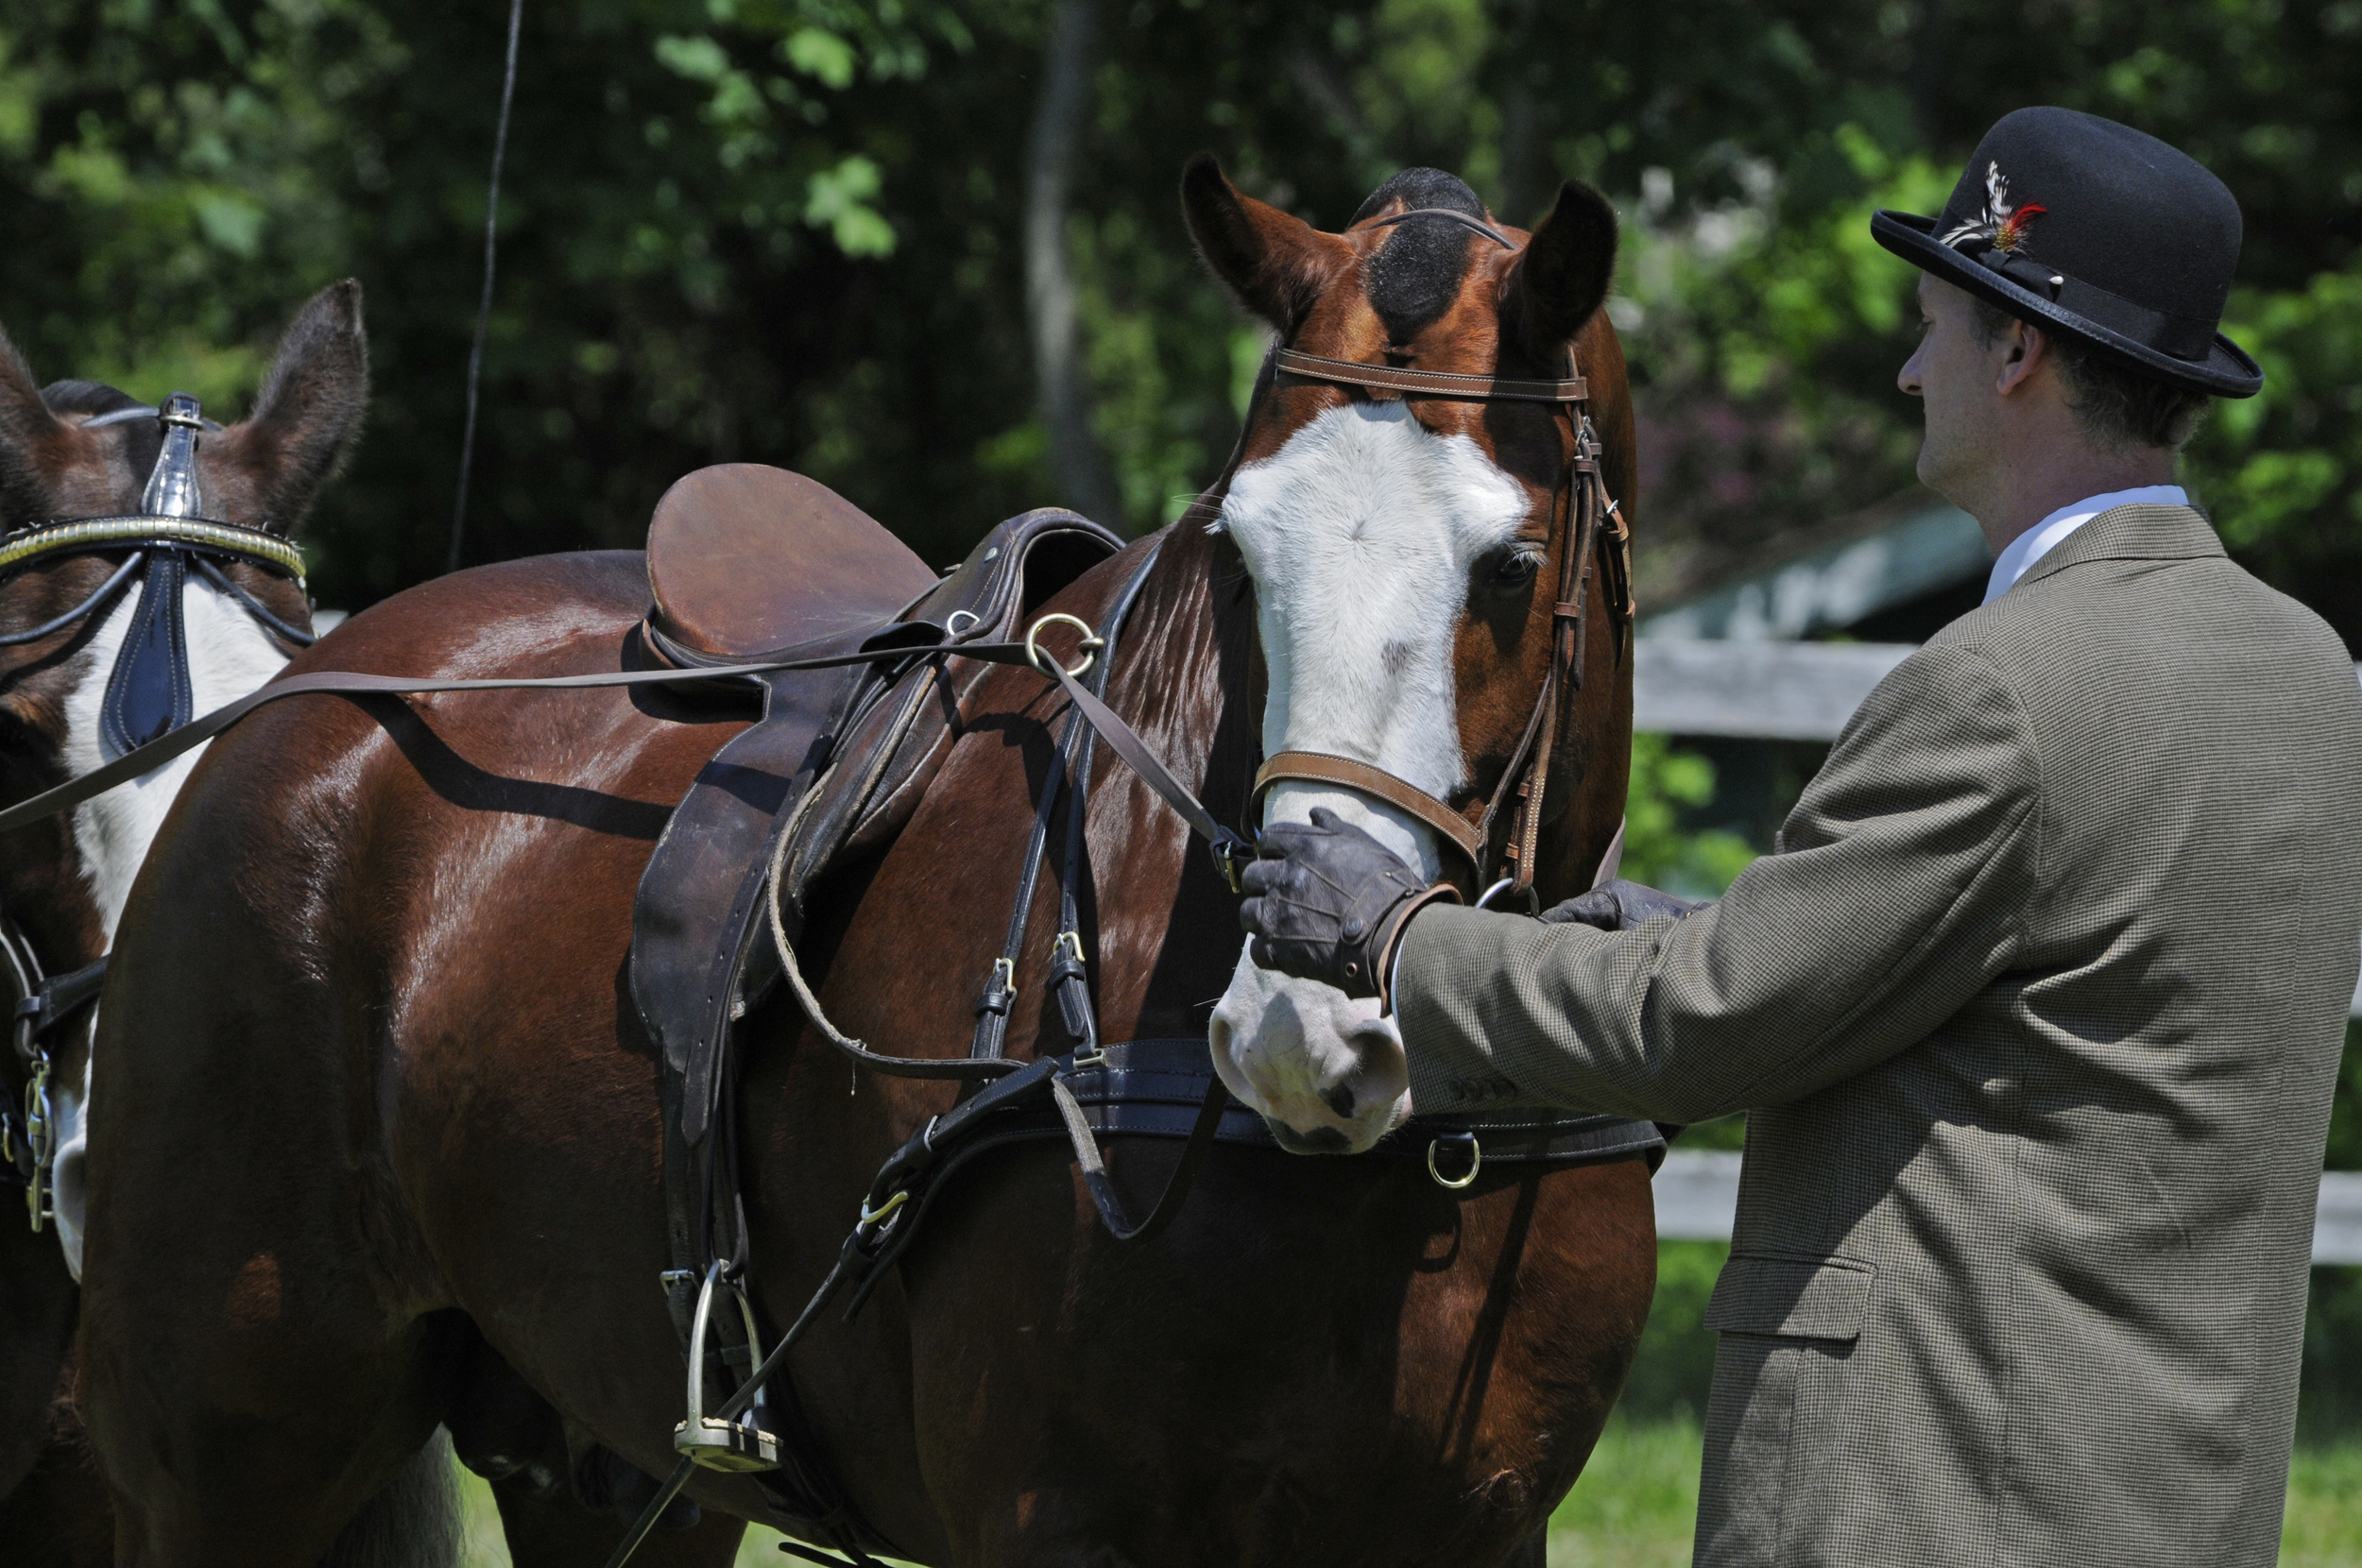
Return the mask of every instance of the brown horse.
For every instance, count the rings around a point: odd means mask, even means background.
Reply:
[[[82,1233],[82,1115],[90,1088],[90,1007],[74,1007],[39,1041],[50,1058],[46,1108],[59,1148],[55,1209],[39,1233],[26,1223],[23,1187],[9,1185],[0,1220],[0,1536],[11,1559],[66,1564],[111,1559],[110,1511],[68,1401],[64,1372],[76,1319]],[[111,677],[157,575],[116,581],[135,552],[129,548],[41,554],[0,579],[0,805],[16,802],[110,759],[101,711]],[[305,513],[357,430],[368,393],[359,286],[348,281],[313,298],[283,338],[249,418],[198,435],[194,469],[203,516],[284,537]],[[19,992],[73,973],[105,955],[147,844],[196,759],[190,757],[64,817],[16,831],[0,853],[0,931]],[[0,523],[12,532],[72,518],[137,514],[164,442],[155,412],[109,385],[68,380],[39,390],[15,349],[0,334]],[[241,695],[276,674],[296,647],[200,571],[177,588],[185,632],[189,706],[197,712]],[[309,625],[309,605],[295,579],[233,557],[214,568],[270,614],[299,630]],[[23,1141],[27,1064],[13,1049],[0,1050],[0,1085]],[[0,1167],[0,1185],[24,1180],[14,1167]]]
[[[658,1064],[625,983],[633,885],[691,776],[742,722],[676,698],[550,692],[280,703],[215,743],[160,837],[124,925],[103,1012],[81,1392],[134,1564],[306,1565],[440,1420],[516,1515],[571,1473],[670,1470],[683,1361],[663,1301]],[[902,1557],[950,1563],[1538,1563],[1537,1530],[1581,1468],[1624,1375],[1652,1288],[1654,1244],[1645,1164],[1497,1167],[1448,1192],[1414,1163],[1216,1147],[1170,1230],[1138,1247],[1110,1240],[1061,1146],[1000,1150],[961,1171],[901,1267],[851,1321],[828,1317],[788,1364],[795,1395],[855,1507]],[[1337,386],[1264,378],[1215,531],[1198,518],[1091,571],[1052,605],[1094,621],[1155,547],[1106,697],[1222,815],[1243,815],[1260,717],[1469,804],[1499,785],[1548,670],[1571,431],[1544,405],[1376,401]],[[1206,159],[1184,180],[1185,210],[1215,270],[1299,350],[1482,375],[1559,377],[1570,345],[1590,383],[1612,489],[1630,503],[1633,439],[1619,352],[1603,315],[1614,220],[1598,194],[1572,184],[1536,232],[1498,244],[1411,208],[1490,217],[1456,179],[1418,170],[1382,187],[1345,233],[1327,236],[1239,194]],[[1066,701],[1034,672],[953,663],[962,733],[900,836],[824,884],[809,907],[804,959],[827,1011],[853,1034],[905,1054],[964,1054]],[[1275,1102],[1308,1085],[1320,1108],[1286,1134],[1307,1147],[1360,1147],[1400,1116],[1391,1023],[1238,974],[1236,902],[1174,816],[1133,777],[1102,770],[1088,799],[1083,927],[1106,1039],[1202,1033],[1227,992],[1224,1073]],[[749,1015],[739,1106],[754,1296],[780,1321],[812,1294],[880,1162],[951,1099],[951,1087],[850,1071],[779,990]],[[373,607],[338,633],[335,667],[425,676],[519,676],[615,670],[641,657],[642,561],[617,554],[548,558],[455,574]],[[1594,573],[1586,639],[1540,842],[1545,895],[1584,886],[1621,818],[1630,674]],[[699,1472],[689,1495],[725,1516],[764,1517],[750,1479]],[[1117,1141],[1116,1176],[1128,1194],[1153,1192],[1173,1146]],[[1047,997],[1011,1014],[1009,1054],[1064,1048]],[[652,1541],[676,1561],[726,1559],[735,1524]],[[1018,975],[1043,974],[1055,920],[1038,915]],[[1346,801],[1431,860],[1423,831]]]

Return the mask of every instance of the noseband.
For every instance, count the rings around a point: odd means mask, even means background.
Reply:
[[[1268,790],[1287,780],[1341,787],[1371,796],[1427,824],[1465,865],[1468,894],[1482,902],[1504,892],[1531,899],[1545,796],[1565,707],[1582,687],[1584,615],[1594,552],[1607,575],[1608,606],[1617,629],[1617,658],[1622,658],[1634,618],[1629,530],[1599,468],[1601,448],[1587,412],[1588,389],[1568,350],[1568,376],[1550,382],[1419,370],[1326,358],[1281,347],[1274,356],[1277,381],[1347,386],[1378,401],[1427,398],[1477,401],[1525,401],[1549,404],[1567,421],[1566,460],[1552,494],[1553,537],[1562,545],[1550,664],[1516,749],[1491,798],[1462,810],[1368,762],[1324,753],[1285,750],[1267,758],[1255,775],[1247,820],[1256,823]],[[1512,242],[1474,218],[1449,209],[1421,209],[1377,220],[1383,226],[1425,216],[1450,219],[1506,247]]]
[[[181,592],[191,567],[274,635],[298,648],[311,645],[314,634],[278,618],[220,571],[216,559],[246,561],[304,584],[303,557],[289,540],[265,530],[207,518],[196,466],[199,434],[221,426],[204,418],[196,396],[176,391],[162,407],[122,408],[83,422],[83,430],[152,416],[163,429],[162,447],[145,488],[139,513],[54,520],[0,537],[0,579],[43,559],[128,550],[128,557],[93,594],[64,613],[28,630],[0,636],[0,648],[37,641],[82,622],[111,601],[135,575],[145,578],[138,609],[116,657],[102,708],[102,733],[119,754],[188,724],[194,713]]]

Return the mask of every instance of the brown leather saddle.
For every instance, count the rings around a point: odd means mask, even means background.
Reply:
[[[958,736],[961,697],[990,667],[956,657],[962,643],[1005,642],[1037,605],[1121,546],[1121,537],[1070,511],[1039,509],[999,524],[959,566],[939,577],[879,523],[813,479],[760,465],[726,465],[685,476],[658,503],[647,543],[652,605],[642,639],[656,658],[684,669],[910,649],[907,659],[718,679],[703,690],[711,701],[760,704],[756,722],[723,746],[698,774],[662,834],[636,893],[629,974],[635,1005],[660,1055],[668,1241],[667,1300],[685,1352],[715,1260],[744,1259],[738,1176],[729,1101],[738,1076],[729,1059],[733,1023],[778,980],[778,960],[765,929],[767,882],[788,829],[781,909],[799,912],[810,886],[848,855],[885,843],[907,819]],[[777,1450],[747,1456],[781,1520],[853,1553],[889,1550],[853,1509],[783,1379],[744,1427],[777,1434]],[[726,1391],[750,1347],[728,1335],[698,1348],[714,1389]]]
[[[724,746],[699,774],[659,843],[637,894],[631,967],[634,996],[669,1068],[687,1081],[682,1129],[690,1145],[702,1143],[714,1111],[715,1058],[727,1025],[777,976],[757,918],[779,832],[801,816],[787,860],[786,905],[798,910],[812,884],[846,856],[885,843],[908,818],[958,736],[959,702],[990,667],[956,658],[962,644],[1009,641],[1037,606],[1123,544],[1117,535],[1070,511],[1040,509],[1000,523],[959,566],[939,578],[879,523],[814,480],[755,464],[702,469],[678,481],[659,503],[647,540],[653,607],[642,632],[652,652],[683,669],[908,646],[910,658],[845,670],[782,671],[736,686],[737,700],[759,699],[759,721]],[[815,786],[819,794],[798,814],[791,810]]]

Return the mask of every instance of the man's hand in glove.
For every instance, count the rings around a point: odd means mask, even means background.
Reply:
[[[1381,996],[1394,946],[1412,912],[1438,899],[1460,900],[1450,884],[1429,885],[1416,871],[1370,835],[1325,808],[1313,808],[1310,824],[1275,824],[1264,829],[1258,839],[1258,859],[1242,875],[1241,926],[1254,937],[1249,955],[1259,967],[1326,983],[1352,997]]]
[[[1630,930],[1652,919],[1669,914],[1678,919],[1706,906],[1706,902],[1686,900],[1640,884],[1617,878],[1545,911],[1538,918],[1547,923],[1580,923],[1610,931]]]

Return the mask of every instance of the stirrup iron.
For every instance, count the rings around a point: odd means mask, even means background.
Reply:
[[[762,1365],[763,1358],[751,1304],[742,1287],[722,1278],[725,1265],[717,1260],[709,1270],[698,1295],[688,1350],[687,1418],[676,1426],[675,1449],[699,1466],[727,1474],[777,1470],[781,1459],[779,1440],[754,1423],[768,1408],[760,1395],[750,1405],[745,1422],[706,1417],[704,1412],[707,1339],[716,1288],[727,1290],[738,1305],[744,1328],[749,1372]]]

